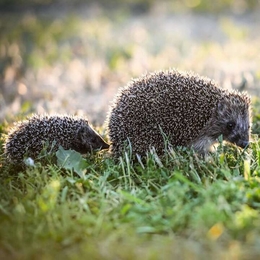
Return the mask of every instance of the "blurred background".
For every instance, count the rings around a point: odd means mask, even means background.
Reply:
[[[119,88],[125,85],[133,78],[151,71],[173,67],[183,70],[192,71],[216,80],[223,87],[248,91],[252,95],[259,96],[260,88],[260,4],[258,0],[179,0],[173,1],[167,0],[81,0],[0,0],[0,121],[12,121],[15,115],[26,115],[34,112],[85,114],[93,125],[103,125],[110,104]]]

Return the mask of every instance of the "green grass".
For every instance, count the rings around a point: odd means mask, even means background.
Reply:
[[[73,151],[65,151],[61,148],[56,154],[47,154],[43,152],[41,161],[36,160],[34,166],[19,167],[6,163],[2,157],[0,172],[0,259],[178,259],[252,259],[260,256],[260,142],[258,137],[255,133],[253,143],[246,152],[231,146],[219,146],[217,151],[205,160],[186,149],[177,149],[166,154],[164,158],[159,159],[154,153],[134,164],[127,155],[116,162],[105,153],[88,155],[84,157]],[[257,106],[254,110],[254,120],[257,120]],[[6,132],[7,125],[1,127],[1,133]],[[252,128],[256,134],[257,129]]]

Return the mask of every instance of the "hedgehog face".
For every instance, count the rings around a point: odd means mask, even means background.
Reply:
[[[219,132],[215,134],[222,135],[224,140],[236,144],[242,148],[246,148],[249,144],[250,126],[250,115],[249,110],[248,103],[243,100],[243,102],[240,100],[244,97],[239,96],[235,96],[237,97],[229,99],[228,104],[225,100],[220,102],[218,105],[217,114],[217,128]]]
[[[239,146],[242,148],[246,148],[249,144],[249,124],[241,123],[241,119],[237,119],[236,121],[230,121],[223,125],[223,136],[224,140],[226,140]]]
[[[100,135],[95,132],[90,126],[86,125],[87,126],[82,126],[78,131],[75,141],[75,150],[82,153],[90,152],[94,150],[98,150],[107,149],[109,148],[109,145],[102,139]]]

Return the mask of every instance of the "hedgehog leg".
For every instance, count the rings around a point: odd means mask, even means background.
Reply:
[[[215,141],[210,138],[207,136],[201,136],[191,143],[189,146],[199,153],[203,155],[206,155],[209,151],[210,153],[210,148],[211,148]]]

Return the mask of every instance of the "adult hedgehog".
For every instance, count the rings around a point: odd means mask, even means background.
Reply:
[[[5,150],[5,154],[8,160],[14,163],[21,163],[26,155],[35,159],[42,149],[43,149],[44,143],[48,142],[52,147],[53,151],[56,151],[60,145],[65,149],[73,149],[81,153],[87,153],[97,149],[108,149],[109,145],[105,142],[97,132],[95,132],[89,124],[86,118],[74,116],[56,115],[34,115],[26,120],[18,122],[15,125],[8,135],[4,146]]]
[[[130,145],[133,154],[143,155],[153,147],[159,155],[165,151],[165,139],[173,146],[183,146],[190,147],[202,154],[207,153],[212,145],[217,141],[218,137],[222,135],[224,140],[235,144],[243,148],[247,147],[249,143],[250,121],[250,99],[245,93],[241,93],[234,91],[229,91],[219,88],[216,83],[209,79],[192,73],[180,72],[176,70],[171,70],[167,71],[160,71],[146,75],[134,80],[125,87],[120,90],[111,107],[107,120],[112,154],[117,157],[121,155],[126,145]]]

